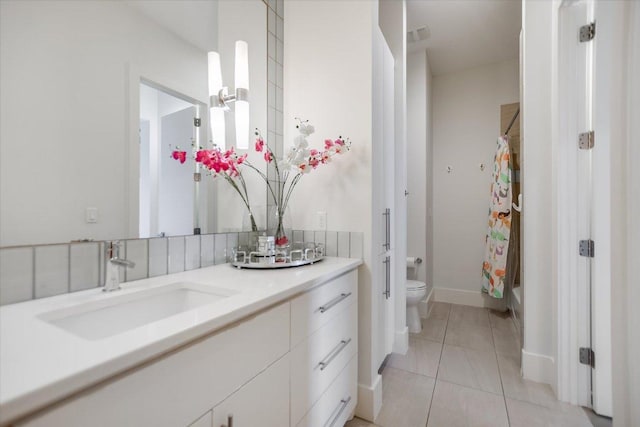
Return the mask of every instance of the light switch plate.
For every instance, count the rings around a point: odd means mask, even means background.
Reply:
[[[323,211],[319,211],[318,213],[317,211],[318,230],[326,230],[327,224],[327,212]]]
[[[85,217],[86,223],[97,223],[98,221],[98,208],[92,207],[87,207],[85,211]]]

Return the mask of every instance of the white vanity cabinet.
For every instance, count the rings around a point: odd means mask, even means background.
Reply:
[[[212,427],[229,427],[228,419],[232,417],[232,426],[237,427],[268,426],[289,426],[289,355],[287,354],[247,384],[216,406],[213,410],[213,422]]]
[[[298,297],[291,302],[292,318],[291,381],[291,426],[307,426],[301,419],[310,411],[315,411],[317,418],[329,419],[332,414],[325,409],[312,409],[342,373],[345,367],[357,353],[357,325],[358,321],[357,302],[357,273],[353,271],[339,277],[325,285]],[[348,417],[355,407],[356,397],[353,393],[352,399],[343,410]],[[350,394],[346,387],[339,387],[338,393]]]
[[[272,427],[329,425],[342,426],[353,412],[357,399],[357,270],[351,270],[325,283],[195,341],[161,355],[143,365],[124,372],[11,424],[17,427],[102,427],[150,426],[159,427],[226,427],[231,416],[233,427]]]
[[[134,370],[127,372],[80,393],[15,425],[20,426],[37,427],[95,427],[132,426],[175,427],[188,426],[266,369],[289,351],[290,303],[285,303],[253,316],[212,335],[199,340]]]

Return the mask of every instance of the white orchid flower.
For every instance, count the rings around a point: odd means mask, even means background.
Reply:
[[[314,133],[315,130],[313,126],[309,124],[305,123],[301,123],[298,127],[299,127],[299,131],[302,135],[307,136],[308,136]]]
[[[307,148],[309,144],[305,136],[301,135],[298,136],[294,138],[294,146],[297,148]]]

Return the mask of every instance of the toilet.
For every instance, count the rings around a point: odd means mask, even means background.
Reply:
[[[423,282],[412,280],[406,280],[406,299],[407,303],[406,314],[408,330],[411,333],[419,333],[422,329],[422,325],[418,309],[418,305],[421,300],[425,298],[427,291],[427,285]]]

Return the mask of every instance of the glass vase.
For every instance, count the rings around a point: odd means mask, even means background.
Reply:
[[[291,216],[288,207],[281,209],[277,206],[272,206],[270,209],[268,226],[269,225],[268,234],[274,236],[275,238],[276,249],[283,251],[289,251],[292,235]]]

